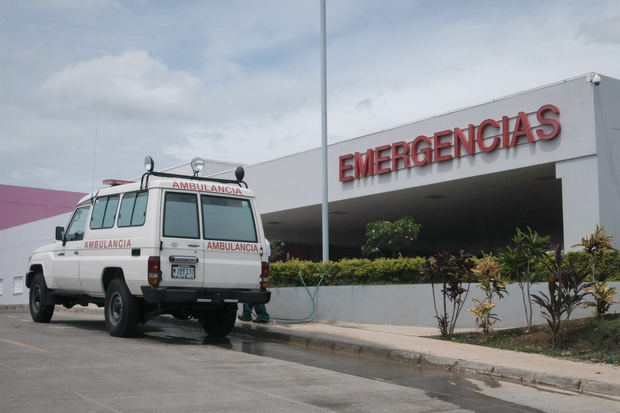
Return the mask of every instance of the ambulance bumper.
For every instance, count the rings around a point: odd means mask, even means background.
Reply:
[[[141,286],[144,299],[147,303],[164,305],[168,304],[183,303],[211,303],[238,302],[252,304],[265,304],[270,301],[271,291],[256,289],[229,289],[207,288],[156,287],[147,286]]]

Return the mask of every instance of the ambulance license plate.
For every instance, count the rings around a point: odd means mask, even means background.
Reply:
[[[195,266],[191,265],[172,265],[172,270],[171,277],[178,279],[195,279]]]

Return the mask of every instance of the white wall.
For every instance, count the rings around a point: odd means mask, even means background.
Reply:
[[[320,287],[317,296],[317,316],[320,321],[333,322],[337,321],[346,322],[435,327],[436,323],[430,283],[411,285],[360,286],[338,286]],[[311,314],[312,304],[304,287],[271,289],[273,297],[266,307],[272,317],[291,318],[303,318]],[[526,326],[520,289],[515,283],[507,286],[509,295],[501,300],[494,300],[497,304],[495,311],[501,320],[496,324],[496,328],[507,328]],[[481,290],[472,284],[465,306],[458,320],[457,327],[475,327],[475,317],[466,310],[473,306],[472,298],[482,299],[484,296]],[[533,304],[533,324],[547,323],[542,317],[538,306]],[[584,317],[593,315],[593,309],[578,308],[570,318]],[[532,293],[539,291],[546,291],[547,283],[538,283],[532,288]],[[610,310],[611,313],[620,311],[620,304],[613,304]],[[620,291],[620,282],[610,282],[609,286],[615,286]],[[314,292],[314,287],[310,287],[310,293]],[[440,293],[436,287],[438,298]]]
[[[56,226],[66,226],[72,213],[68,213],[5,229],[0,232],[0,272],[0,277],[3,281],[3,290],[0,296],[0,305],[24,304],[28,303],[28,295],[29,291],[24,284],[23,292],[19,294],[14,294],[14,281],[16,276],[22,276],[25,284],[25,277],[29,257],[36,248],[54,241]]]

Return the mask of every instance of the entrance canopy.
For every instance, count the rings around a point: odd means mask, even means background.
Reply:
[[[395,220],[409,215],[422,225],[421,235],[415,247],[422,254],[431,254],[441,249],[464,249],[475,254],[504,246],[509,242],[517,227],[524,229],[528,225],[542,234],[552,236],[553,243],[562,243],[562,195],[561,180],[555,178],[555,168],[553,164],[538,166],[390,192],[349,199],[330,203],[330,242],[334,258],[345,256],[357,256],[362,243],[367,223],[382,219]],[[303,254],[313,256],[320,252],[321,232],[321,205],[317,205],[269,213],[262,216],[265,232],[268,238],[282,240],[301,249]]]

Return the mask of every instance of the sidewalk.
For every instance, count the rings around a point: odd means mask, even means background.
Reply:
[[[398,360],[405,360],[439,366],[455,371],[471,372],[522,381],[527,383],[549,385],[571,390],[616,396],[620,398],[620,368],[614,366],[557,359],[537,354],[525,353],[427,338],[422,337],[438,333],[437,328],[347,323],[326,323],[316,322],[301,324],[260,324],[238,321],[234,330],[235,334],[275,339],[313,347],[321,347],[337,351],[378,356]]]

